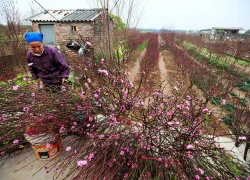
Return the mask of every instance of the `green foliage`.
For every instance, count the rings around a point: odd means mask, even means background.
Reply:
[[[208,60],[208,58],[200,54],[200,52],[196,51],[195,48],[192,47],[192,48],[187,51],[191,54],[194,54],[195,55],[195,59],[199,61],[206,60]]]
[[[120,45],[119,45],[115,51],[114,49],[114,56],[117,61],[120,61],[120,64],[121,62],[126,55],[126,50],[124,46]]]
[[[225,31],[221,29],[216,29],[217,34],[221,34],[221,35],[225,34]]]
[[[218,61],[217,59],[211,58],[209,61],[210,64],[217,67],[221,69],[227,70],[229,67],[230,66],[226,63]]]
[[[16,83],[15,84],[20,86],[24,86],[27,85],[27,82],[18,80],[14,82]]]
[[[243,91],[249,91],[250,89],[250,79],[248,78],[244,78],[244,80],[238,84],[239,89]]]
[[[184,43],[184,47],[187,48],[189,53],[193,55],[195,55],[195,59],[199,61],[205,60],[210,62],[208,63],[211,64],[211,65],[223,70],[227,70],[229,69],[229,65],[227,63],[218,61],[217,59],[212,58],[210,59],[204,55],[203,55],[198,51],[196,51],[195,47],[191,47],[190,45],[187,45],[187,43]]]
[[[5,36],[3,34],[2,35],[0,31],[0,40],[5,39]]]
[[[244,66],[249,66],[249,63],[245,61],[241,60],[238,61],[239,65]]]
[[[241,171],[237,165],[233,162],[233,158],[231,156],[230,160],[232,161],[229,161],[228,165],[231,173],[233,173],[236,178],[241,172]]]
[[[226,103],[224,106],[226,110],[230,112],[234,110],[235,108],[233,104],[231,103]]]
[[[232,92],[229,94],[233,97],[237,97],[237,94],[233,92]]]
[[[230,114],[225,116],[222,118],[222,119],[225,124],[230,125],[231,125],[231,123],[233,116],[234,115]]]
[[[209,120],[209,116],[207,112],[204,117],[205,120]]]
[[[109,14],[110,17],[113,21],[115,25],[115,29],[120,30],[122,31],[126,29],[126,24],[124,23],[120,17],[113,14]]]
[[[22,76],[21,74],[17,76],[14,80],[15,81],[19,80],[23,80],[24,76],[23,78],[23,74]]]
[[[217,96],[214,96],[214,98],[213,96],[211,100],[212,104],[216,105],[220,105],[221,103],[221,98]]]
[[[73,75],[70,75],[68,79],[68,81],[73,82],[75,82],[74,76]],[[72,74],[72,72],[70,73]]]
[[[0,86],[5,85],[8,83],[4,81],[0,81]]]
[[[109,55],[108,54],[104,54],[96,53],[95,55],[94,53],[94,58],[95,62],[99,62],[101,58],[102,59],[103,58],[104,59],[108,59]]]
[[[138,47],[137,48],[136,50],[138,51],[142,51],[147,47],[148,41],[149,40],[145,41]]]
[[[68,85],[72,85],[76,87],[81,85],[80,84],[79,82],[75,80],[75,76],[73,72],[71,71],[68,79],[67,82]]]
[[[241,78],[243,78],[243,75],[238,72],[234,69],[232,68],[228,68],[227,71],[234,76]]]
[[[240,102],[243,106],[247,106],[247,100],[244,98],[240,98]]]
[[[250,29],[245,32],[246,34],[250,34]]]
[[[195,79],[195,85],[197,85],[200,89],[204,90],[208,90],[209,86],[208,87],[208,82],[206,82],[202,80],[197,79],[196,81]]]
[[[19,75],[15,78],[14,77],[14,82],[16,85],[23,86],[27,85],[27,83],[28,82],[24,81],[24,76],[21,74]]]

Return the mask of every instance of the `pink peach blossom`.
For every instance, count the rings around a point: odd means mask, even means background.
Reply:
[[[241,140],[246,140],[246,137],[244,136],[239,136],[238,139]]]
[[[77,165],[81,167],[87,165],[87,160],[81,160],[77,162]]]
[[[70,151],[71,149],[71,147],[69,145],[66,149],[66,151]]]
[[[193,145],[189,144],[190,145],[187,145],[186,149],[193,149]]]
[[[19,85],[13,86],[12,90],[13,89],[15,91],[19,89],[21,87]]]

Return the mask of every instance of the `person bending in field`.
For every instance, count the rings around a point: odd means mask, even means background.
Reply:
[[[33,80],[34,79],[41,79],[43,83],[44,87],[46,91],[59,92],[61,91],[61,87],[62,83],[66,81],[68,79],[70,72],[69,66],[68,65],[64,59],[60,54],[56,48],[47,46],[43,44],[43,34],[39,32],[29,32],[24,35],[26,42],[27,42],[29,47],[29,51],[27,53],[27,58],[29,69],[32,75]]]

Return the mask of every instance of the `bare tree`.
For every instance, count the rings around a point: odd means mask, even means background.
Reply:
[[[113,0],[111,4],[112,7],[110,7],[111,13],[114,9],[114,13],[118,16],[122,18],[126,23],[126,27],[129,28],[131,28],[136,27],[142,16],[144,10],[144,6],[142,6],[142,0],[126,0],[128,1],[120,0]]]
[[[29,15],[31,16],[35,15],[43,11],[44,11],[41,7],[32,0],[30,0],[29,5],[29,10],[30,8]]]
[[[5,32],[6,36],[10,39],[14,39],[18,40],[18,36],[17,36],[20,32],[20,14],[18,9],[17,8],[17,1],[15,0],[1,0],[0,3],[0,19],[6,24],[6,28]]]

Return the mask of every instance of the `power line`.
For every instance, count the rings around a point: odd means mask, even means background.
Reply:
[[[39,3],[35,0],[34,0],[38,5],[48,13],[54,18],[58,21],[58,19],[54,16],[47,10]]]

